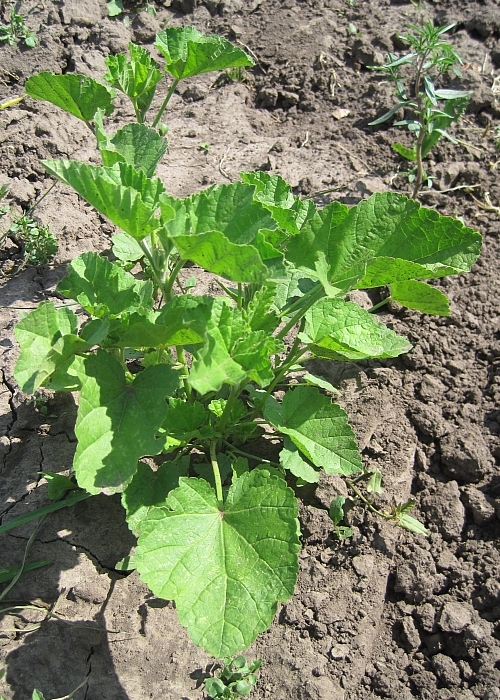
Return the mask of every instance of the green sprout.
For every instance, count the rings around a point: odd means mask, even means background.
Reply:
[[[458,66],[462,65],[462,60],[449,43],[442,37],[456,25],[435,27],[431,20],[421,26],[409,25],[409,29],[414,30],[399,37],[409,45],[410,52],[402,56],[389,53],[387,62],[384,66],[371,68],[387,75],[393,83],[397,100],[397,104],[389,111],[368,125],[375,126],[387,121],[399,110],[403,107],[408,115],[403,119],[395,122],[395,126],[406,126],[415,139],[413,146],[410,148],[398,143],[393,144],[393,149],[404,158],[417,164],[409,173],[409,181],[413,183],[412,198],[416,198],[426,179],[429,186],[433,183],[426,175],[423,165],[423,159],[443,136],[453,143],[458,143],[446,130],[452,123],[457,121],[464,113],[471,95],[470,91],[446,89],[437,86],[451,69],[459,78],[461,74]]]
[[[205,681],[205,689],[213,700],[236,700],[242,697],[248,696],[257,683],[257,677],[255,673],[261,666],[262,660],[258,659],[249,665],[243,655],[237,656],[223,659],[223,667],[218,671],[216,676],[209,678]]]
[[[24,40],[25,45],[33,49],[37,45],[37,41],[35,33],[29,30],[25,23],[25,16],[17,12],[15,6],[12,6],[11,9],[8,23],[4,25],[0,25],[0,42],[6,42],[12,46],[19,40]]]

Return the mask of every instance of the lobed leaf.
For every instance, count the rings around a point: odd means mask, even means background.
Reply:
[[[390,293],[393,300],[409,308],[418,310],[424,313],[445,316],[450,316],[450,304],[449,300],[443,292],[436,288],[415,280],[409,280],[392,283],[390,286]]]
[[[113,90],[89,77],[70,73],[58,75],[45,71],[31,77],[25,82],[25,90],[31,98],[50,102],[87,123],[93,120],[96,113],[100,108],[106,116],[110,115],[115,108],[111,101],[115,95]]]
[[[68,265],[68,274],[57,284],[57,291],[61,294],[76,301],[90,314],[97,317],[116,317],[124,312],[145,311],[152,308],[153,302],[152,294],[153,290],[151,281],[143,282],[136,279],[117,265],[96,253],[89,252],[81,255]]]
[[[249,67],[254,65],[254,61],[243,51],[222,37],[215,35],[205,35],[192,27],[183,27],[181,28],[168,28],[157,35],[155,45],[165,58],[166,62],[165,70],[178,80],[203,73],[220,70],[232,67]]]
[[[123,162],[129,164],[136,170],[143,171],[149,179],[153,176],[159,163],[167,151],[168,145],[167,140],[163,138],[153,129],[143,124],[134,123],[126,125],[115,133],[110,139],[101,128],[98,136],[99,148],[104,166],[109,167],[118,162]]]
[[[152,232],[157,230],[174,215],[172,208],[166,204],[163,197],[164,187],[159,179],[149,179],[131,166],[120,162],[111,167],[92,166],[81,162],[63,160],[57,161],[46,160],[42,162],[48,172],[63,182],[73,187],[81,196],[101,213],[139,242]]]
[[[105,62],[109,70],[103,77],[111,86],[119,90],[129,97],[142,121],[151,104],[157,85],[162,78],[162,74],[157,63],[145,48],[130,42],[129,47],[130,59],[124,54],[111,55],[105,58]]]
[[[156,436],[166,416],[166,398],[174,393],[179,383],[178,374],[167,365],[156,365],[148,367],[133,378],[127,376],[123,365],[105,350],[98,350],[97,354],[88,356],[85,360],[85,379],[81,391],[75,431],[78,441],[74,462],[74,467],[79,485],[90,493],[95,494],[101,491],[108,494],[122,491],[136,472],[138,459],[161,452],[164,440]]]
[[[288,435],[304,456],[317,467],[321,467],[328,473],[340,473],[347,475],[362,470],[362,462],[354,434],[348,422],[346,413],[337,405],[332,403],[328,397],[320,393],[314,386],[300,386],[286,393],[280,405],[274,397],[269,398],[264,407],[264,417],[284,435]]]
[[[47,378],[47,368],[40,373],[42,367],[47,358],[51,353],[54,345],[65,336],[70,336],[74,338],[77,331],[77,317],[70,309],[64,308],[56,309],[52,301],[41,302],[39,307],[25,316],[16,326],[14,332],[21,349],[21,353],[17,361],[14,372],[16,380],[23,391],[28,394],[32,394]],[[52,364],[57,367],[56,358],[52,355]]]
[[[153,507],[143,522],[136,552],[137,568],[142,578],[155,595],[175,601],[181,624],[185,626],[193,642],[217,658],[231,656],[250,645],[260,632],[268,628],[276,611],[278,601],[284,601],[292,596],[297,576],[299,543],[296,499],[284,480],[264,470],[257,469],[234,480],[223,507],[219,506],[214,490],[204,480],[181,478],[179,487],[170,493],[163,507]]]
[[[314,355],[334,360],[351,361],[373,358],[382,359],[395,357],[410,350],[411,344],[382,323],[373,315],[356,304],[338,299],[322,298],[306,314],[305,330],[300,335],[301,340],[307,344],[309,349]]]

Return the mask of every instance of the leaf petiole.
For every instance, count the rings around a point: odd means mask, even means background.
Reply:
[[[221,511],[223,507],[223,498],[222,485],[219,468],[216,455],[216,450],[217,440],[212,440],[210,446],[210,455],[211,463],[214,475],[214,479],[216,488],[216,494],[218,502],[218,506]]]
[[[175,79],[170,88],[165,99],[160,108],[153,122],[152,127],[156,128],[177,86],[180,80],[181,79]]]

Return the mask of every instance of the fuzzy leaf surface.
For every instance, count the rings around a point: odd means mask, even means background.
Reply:
[[[68,275],[61,280],[57,286],[57,291],[66,297],[77,301],[90,314],[97,317],[115,317],[126,311],[130,312],[150,309],[153,304],[151,282],[143,282],[136,279],[117,265],[96,253],[89,252],[81,255],[68,265]]]
[[[362,461],[353,431],[348,422],[347,415],[339,406],[331,402],[329,398],[318,391],[315,387],[300,386],[286,393],[281,404],[273,397],[269,398],[264,407],[264,417],[284,435],[288,435],[304,456],[317,467],[321,467],[328,473],[340,473],[347,475],[362,470]]]
[[[123,54],[109,55],[105,60],[108,70],[104,78],[111,85],[128,96],[143,119],[150,106],[155,93],[156,86],[162,78],[162,74],[157,64],[146,49],[130,42],[129,47],[130,58]]]
[[[157,36],[155,44],[166,60],[165,70],[178,80],[207,72],[222,70],[232,67],[254,66],[254,62],[246,53],[222,37],[215,35],[204,35],[191,26],[181,28],[169,28],[161,32]]]
[[[121,496],[122,504],[126,511],[126,519],[129,527],[137,537],[141,531],[141,523],[147,516],[152,507],[163,505],[169,493],[179,486],[179,478],[187,474],[189,463],[189,458],[174,462],[165,462],[154,472],[149,465],[142,462],[138,463],[136,472]]]
[[[21,349],[21,353],[16,364],[14,375],[22,390],[28,394],[32,394],[49,375],[44,374],[44,378],[40,379],[39,371],[55,344],[62,338],[67,335],[75,336],[77,329],[77,317],[71,310],[66,308],[56,309],[51,301],[42,302],[39,307],[25,316],[16,326],[14,332]]]
[[[276,611],[278,601],[285,601],[292,596],[297,575],[299,543],[296,499],[284,480],[262,469],[255,469],[233,481],[221,511],[214,491],[205,480],[180,478],[180,487],[170,493],[163,507],[153,507],[141,525],[142,529],[136,551],[136,564],[141,577],[156,596],[175,601],[181,624],[185,626],[193,642],[217,658],[233,655],[249,646],[260,632],[268,628]]]
[[[100,133],[99,146],[104,166],[109,167],[118,162],[125,162],[137,170],[142,170],[150,179],[154,174],[158,164],[168,149],[168,142],[153,129],[143,124],[132,123],[126,125],[110,138],[102,130]]]
[[[58,75],[45,71],[31,77],[25,82],[25,89],[28,95],[32,98],[49,102],[71,114],[87,123],[92,120],[98,109],[102,109],[105,115],[110,115],[114,109],[112,101],[115,94],[113,90],[89,77],[69,73],[62,75]]]
[[[380,257],[409,261],[425,267],[429,272],[428,277],[437,277],[449,274],[451,268],[456,273],[468,271],[480,252],[481,236],[455,219],[441,216],[432,210],[421,207],[417,202],[395,193],[377,193],[350,209],[335,202],[317,213],[319,217],[303,228],[301,236],[289,238],[286,258],[298,268],[316,269],[323,259],[328,265],[328,280],[332,285],[341,287],[342,280],[351,278],[353,287],[363,288],[362,279],[372,276],[371,263]],[[361,276],[355,281],[356,273]]]
[[[203,348],[195,352],[195,358],[190,372],[189,381],[193,388],[203,394],[213,391],[218,391],[224,383],[234,386],[248,379],[264,387],[274,378],[270,356],[281,350],[283,344],[263,330],[252,331],[250,325],[239,310],[231,307],[221,299],[215,300],[207,326],[207,340]]]
[[[371,358],[376,359],[383,359],[395,357],[411,349],[411,344],[382,323],[372,314],[353,303],[337,299],[322,298],[306,314],[305,330],[300,335],[301,340],[307,344],[310,351],[317,356],[340,361],[347,360],[351,361]]]
[[[414,280],[408,280],[394,283],[390,285],[390,293],[393,300],[409,308],[418,310],[424,313],[445,316],[450,316],[450,302],[446,295],[438,289],[422,282]]]
[[[166,414],[166,398],[176,390],[179,380],[177,373],[165,365],[155,365],[147,368],[132,379],[127,377],[122,364],[106,351],[100,350],[94,355],[89,355],[85,360],[85,380],[82,387],[75,431],[78,441],[74,462],[74,467],[79,485],[90,493],[114,493],[123,490],[136,471],[138,461],[141,457],[158,454],[162,449],[163,441],[156,436]]]
[[[164,187],[158,178],[149,179],[141,172],[124,163],[120,162],[111,167],[99,167],[77,161],[57,160],[47,160],[42,162],[47,172],[72,187],[90,204],[124,231],[139,241],[158,229],[173,216],[173,210],[163,200]],[[156,216],[159,209],[161,216]]]

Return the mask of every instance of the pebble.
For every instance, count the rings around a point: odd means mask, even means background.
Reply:
[[[439,619],[438,625],[443,632],[449,632],[459,634],[473,622],[473,610],[471,606],[465,603],[455,602],[448,602],[443,605]]]

